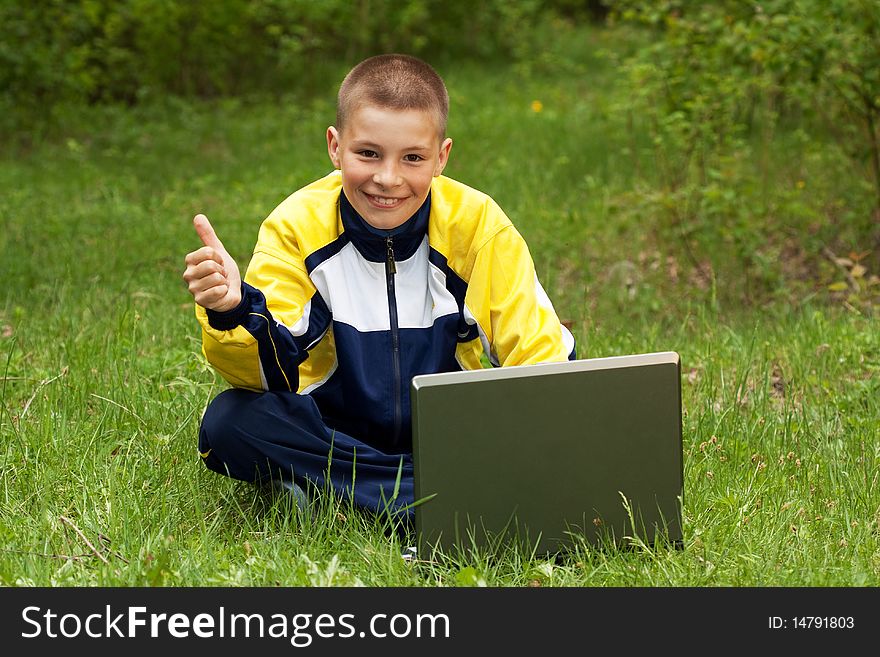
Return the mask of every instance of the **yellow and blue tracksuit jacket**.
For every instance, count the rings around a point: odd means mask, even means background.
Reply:
[[[242,304],[230,312],[218,313],[195,306],[203,332],[203,351],[209,362],[231,385],[258,391],[279,390],[311,395],[328,425],[389,453],[411,451],[409,381],[418,374],[481,368],[484,352],[494,367],[575,359],[574,338],[560,322],[538,279],[526,243],[497,204],[486,195],[446,177],[435,177],[427,200],[416,214],[398,228],[388,231],[373,228],[360,217],[342,192],[341,175],[336,171],[288,196],[264,221],[243,284]]]

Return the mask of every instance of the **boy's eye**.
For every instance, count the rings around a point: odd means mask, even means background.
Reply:
[[[378,154],[374,151],[367,149],[362,150],[358,151],[358,154],[364,157],[369,158],[374,158],[378,157]]]
[[[410,162],[418,162],[423,160],[425,159],[421,156],[417,154],[408,154],[403,158],[407,161]]]

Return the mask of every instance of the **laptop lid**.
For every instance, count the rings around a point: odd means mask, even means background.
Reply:
[[[593,544],[635,537],[649,543],[660,538],[681,542],[681,497],[683,493],[680,358],[676,352],[657,353],[416,376],[412,382],[412,401],[415,520],[420,550],[468,548],[514,538],[541,553],[560,551],[580,539]]]

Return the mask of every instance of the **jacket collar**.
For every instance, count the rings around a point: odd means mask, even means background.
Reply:
[[[371,262],[385,262],[387,253],[387,237],[393,237],[395,260],[400,261],[408,259],[415,253],[428,231],[431,197],[430,193],[422,205],[406,222],[391,230],[377,229],[366,222],[353,207],[342,190],[339,201],[340,213],[345,235],[363,257]]]

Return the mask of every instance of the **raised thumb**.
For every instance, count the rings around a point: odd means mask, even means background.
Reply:
[[[194,227],[202,242],[206,246],[225,251],[222,243],[217,236],[207,217],[203,214],[199,214],[194,217],[193,222]]]

